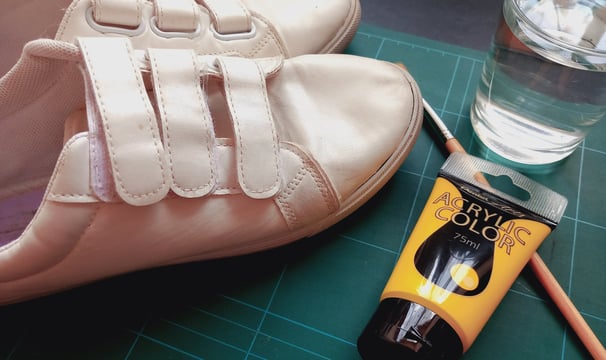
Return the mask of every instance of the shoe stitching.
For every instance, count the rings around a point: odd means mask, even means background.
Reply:
[[[102,11],[103,7],[98,5],[99,1],[100,0],[93,0],[93,5],[95,13],[97,18],[103,18],[102,16],[103,12]]]
[[[219,182],[216,186],[212,195],[240,194],[242,191],[241,187],[237,186],[231,186],[223,184],[219,181],[224,181],[225,183],[229,183],[231,179],[228,176],[224,179],[218,178]],[[220,138],[222,139],[217,139],[216,144],[217,149],[222,148],[229,148],[234,149],[234,145],[230,139]],[[227,143],[223,141],[228,140]]]
[[[196,20],[197,19],[199,19],[199,9],[194,0],[191,0],[190,3],[192,7],[192,11],[194,15],[192,19],[191,27],[194,29],[197,27]]]
[[[67,199],[71,199],[73,200],[75,199],[86,200],[91,198],[91,196],[87,194],[75,194],[55,193],[51,193],[48,198],[54,201],[70,201]]]
[[[165,129],[164,134],[166,138],[166,146],[168,153],[168,158],[173,184],[176,188],[186,193],[195,193],[211,187],[215,179],[214,164],[214,160],[211,155],[212,153],[212,144],[211,146],[212,133],[206,124],[210,121],[205,113],[205,119],[206,123],[203,124],[205,129],[205,134],[208,141],[206,141],[206,148],[208,156],[208,160],[211,167],[210,170],[211,173],[209,181],[196,187],[185,187],[179,184],[179,182],[175,176],[171,136],[170,125],[168,119],[168,115],[164,106],[160,106],[161,110],[164,117],[167,121],[162,122]],[[196,89],[196,95],[200,104],[204,102],[203,95],[201,92],[199,78],[196,74],[199,74],[197,63],[197,59],[193,52],[189,52],[194,71],[194,75],[191,80],[193,81],[194,89]],[[152,66],[153,75],[157,82],[159,101],[163,104],[165,103],[161,77],[157,67]],[[157,58],[150,51],[149,55],[152,59],[153,62],[157,62]]]
[[[89,146],[91,153],[90,161],[93,161],[92,168],[92,176],[94,177],[93,182],[93,191],[94,193],[96,188],[95,184],[99,184],[101,181],[99,165],[97,143],[93,137],[89,142]],[[89,129],[89,134],[94,135],[91,132],[92,129]]]
[[[155,136],[154,127],[155,115],[149,112],[149,109],[146,109],[147,113],[147,118],[151,135],[152,136],[155,149],[157,162],[161,170],[162,183],[156,189],[144,194],[128,194],[138,198],[145,197],[156,194],[163,188],[166,186],[166,182],[164,165],[162,161],[162,155],[160,150],[161,146],[161,141]],[[133,49],[125,42],[123,44],[128,53],[129,63],[136,74],[138,74],[138,68],[134,62],[134,58]],[[146,96],[146,91],[142,87],[141,81],[136,83],[142,100],[144,103],[148,100]],[[123,184],[121,185],[124,190]]]
[[[153,2],[157,5],[156,7],[156,11],[159,11],[159,22],[158,24],[160,28],[165,28],[165,26],[164,21],[165,23],[164,9],[160,1],[155,1],[157,2]]]
[[[156,1],[155,4],[156,11],[160,13],[158,15],[159,20],[158,25],[160,28],[160,30],[162,30],[166,27],[165,20],[165,14],[169,13],[165,13],[165,9],[162,5],[160,1]],[[199,26],[196,24],[196,20],[200,17],[197,16],[198,12],[198,8],[194,0],[190,0],[190,3],[193,16],[194,15],[191,19],[192,21],[190,25],[191,29],[195,29]]]
[[[274,157],[274,162],[273,164],[276,176],[274,183],[266,189],[263,190],[263,192],[274,188],[278,185],[280,181],[279,172],[279,151],[277,146],[278,140],[276,131],[275,126],[268,101],[267,95],[266,80],[264,73],[258,63],[255,62],[257,73],[259,77],[261,90],[263,95],[264,109],[265,109],[266,117],[269,120],[272,139],[272,149]]]
[[[267,186],[267,187],[260,190],[252,190],[248,185],[244,175],[245,173],[243,157],[244,157],[244,151],[240,145],[239,148],[239,154],[238,167],[242,176],[243,186],[252,193],[262,193],[270,190],[277,186],[280,180],[278,175],[273,184]],[[227,70],[224,68],[225,73],[224,75],[224,79],[229,96],[228,99],[232,112],[234,126],[237,128],[237,132],[241,134],[240,127],[240,123],[236,108],[233,103],[231,84],[231,80]],[[277,162],[277,154],[276,143],[277,137],[272,121],[271,125],[272,137],[274,141],[272,148],[275,159],[273,166],[276,171],[276,175],[279,171],[279,166]],[[257,75],[259,75],[261,85],[260,86],[265,95],[267,91],[264,85],[265,83],[265,79],[260,68],[256,62]],[[264,103],[266,112],[271,120],[271,114],[269,111],[266,97],[264,96]]]
[[[158,146],[158,140],[152,130],[152,136],[155,147],[158,162],[162,171],[162,183],[155,189],[143,194],[134,194],[128,191],[123,182],[119,169],[115,168],[116,175],[119,185],[124,192],[135,199],[145,198],[158,193],[166,186],[165,170],[161,160],[160,152]],[[109,147],[109,151],[112,157],[115,158],[113,139],[109,128],[106,123],[104,125],[105,132],[108,139]],[[131,66],[133,71],[138,71],[133,61],[132,49],[127,46],[127,43],[123,43],[129,55],[129,63]],[[95,77],[95,71],[94,66],[92,63],[89,68],[92,76],[92,81],[96,89],[99,89],[97,81]],[[107,115],[103,99],[99,95],[99,104],[105,118]],[[149,128],[153,130],[152,120],[152,114],[147,113],[148,122],[150,126]],[[137,86],[141,97],[145,102],[145,98],[142,92],[141,85],[139,82]],[[89,56],[87,45],[82,44],[82,48],[86,53]]]
[[[104,149],[98,145],[103,141],[102,137],[103,131],[103,126],[96,121],[90,125],[89,134],[89,146],[91,150],[91,161],[93,181],[93,192],[102,200],[106,201],[112,198],[116,199],[116,194],[112,188],[115,186],[114,181],[110,174],[105,173],[109,154],[104,152]],[[89,111],[99,112],[98,107],[95,107]],[[101,116],[96,114],[93,116],[98,119]],[[101,166],[98,164],[104,164]]]
[[[290,226],[294,228],[300,225],[300,222],[295,212],[287,201],[287,200],[296,190],[303,180],[305,176],[309,173],[303,164],[298,171],[294,178],[289,181],[285,188],[282,192],[277,199],[283,209],[285,213],[284,214]]]
[[[245,15],[245,17],[248,19],[246,20],[250,20],[250,15],[248,10],[239,0],[235,0],[235,1]]]
[[[321,193],[324,200],[328,208],[331,212],[336,210],[339,206],[334,206],[332,201],[329,201],[332,197],[324,181],[322,178],[313,167],[309,166],[308,168],[310,171],[309,173]],[[307,164],[307,159],[303,161]]]
[[[56,34],[56,39],[62,39],[64,36],[66,26],[71,20],[73,13],[74,9],[78,6],[77,4],[82,0],[74,0],[71,5],[67,8],[65,14],[64,13],[64,18],[59,27]],[[91,3],[94,8],[95,4],[96,0],[91,0]]]
[[[192,51],[190,54],[192,63],[195,70],[192,79],[194,83],[194,89],[195,89],[199,104],[205,109],[203,123],[205,130],[206,140],[206,146],[210,168],[210,177],[208,183],[200,187],[206,187],[211,188],[216,181],[216,177],[215,166],[216,168],[215,160],[213,156],[213,140],[214,138],[212,130],[213,125],[207,103],[203,94],[198,74],[200,73],[196,54]]]
[[[214,20],[216,24],[216,29],[217,33],[221,34],[218,29],[221,29],[223,21],[221,17],[218,12],[216,12],[213,5],[208,5],[210,4],[206,3],[206,8],[212,13],[212,17]],[[251,20],[251,24],[252,26],[252,21],[250,18],[251,13],[246,6],[243,5],[241,1],[237,0],[231,0],[232,2],[236,4],[236,6],[240,8],[247,20]],[[245,33],[252,30],[245,30],[244,33]]]
[[[217,22],[219,28],[220,28],[220,24],[221,20],[219,18],[217,13],[212,6],[208,6],[208,4],[206,4],[207,6],[206,5],[207,10],[209,10],[212,14],[213,19]]]
[[[240,132],[239,127],[239,121],[237,112],[233,105],[231,93],[232,93],[231,88],[231,83],[229,75],[225,69],[224,80],[225,86],[229,95],[227,99],[232,110],[232,114],[233,119],[232,123],[237,129],[238,134]],[[243,172],[243,165],[242,163],[243,151],[240,146],[238,146],[240,154],[238,161],[238,167],[241,173]]]
[[[162,112],[163,117],[168,120],[162,122],[164,128],[164,135],[166,139],[165,143],[166,149],[168,153],[168,161],[171,175],[173,183],[177,188],[181,189],[174,175],[174,169],[172,151],[172,145],[170,127],[168,119],[168,115],[165,110],[165,106],[159,106]],[[157,96],[160,103],[165,104],[163,87],[161,77],[156,67],[151,66],[154,78],[158,80],[156,82],[158,90]],[[157,58],[151,52],[147,52],[150,57],[150,61],[157,62]]]
[[[57,168],[55,171],[55,175],[49,180],[49,184],[53,184],[56,178],[56,174],[59,174],[63,169],[67,160],[67,152],[74,143],[80,139],[86,136],[82,133],[76,135],[66,142],[64,146],[64,150],[60,158],[57,163]],[[49,190],[48,198],[53,197],[53,200],[60,200],[59,198],[63,197],[70,198],[90,198],[92,194],[82,193],[57,193],[51,190]]]
[[[285,48],[280,40],[276,35],[276,31],[273,25],[268,21],[260,14],[251,11],[251,18],[255,18],[264,24],[267,30],[266,34],[261,41],[259,41],[253,50],[249,53],[249,57],[253,57],[261,51],[266,45],[270,43],[270,39],[273,39],[275,44],[276,44],[281,55],[285,57],[289,57]]]
[[[297,216],[295,212],[289,204],[288,199],[297,189],[301,184],[305,176],[309,175],[313,181],[316,189],[320,194],[324,202],[325,207],[329,214],[337,210],[339,206],[337,204],[334,196],[332,196],[330,189],[326,186],[325,181],[312,162],[308,159],[306,154],[296,147],[295,145],[283,142],[282,150],[291,152],[303,163],[293,178],[288,183],[283,191],[276,197],[276,201],[282,212],[290,228],[295,228],[301,225],[301,221]]]
[[[336,196],[332,193],[331,189],[327,186],[324,178],[315,167],[313,163],[309,160],[307,155],[293,144],[286,143],[282,143],[283,145],[282,149],[290,152],[297,156],[302,162],[305,168],[314,181],[317,188],[320,192],[327,208],[331,212],[336,211],[339,206],[336,200]]]
[[[270,43],[270,39],[274,36],[268,33],[259,41],[258,41],[256,45],[249,53],[248,57],[255,57],[256,55],[257,54],[261,52],[263,48],[264,48]]]
[[[137,8],[137,23],[139,23],[139,25],[142,21],[142,6],[143,8],[142,0],[136,0]]]
[[[238,50],[228,50],[205,53],[211,55],[235,55],[243,57],[254,57],[262,51],[267,45],[271,43],[275,44],[280,54],[285,57],[290,57],[287,51],[279,37],[276,34],[275,28],[259,13],[247,9],[251,16],[251,20],[256,19],[264,24],[267,32],[261,40],[257,42],[254,48],[245,54]],[[64,39],[66,28],[66,24],[70,23],[74,10],[77,6],[75,3],[66,10],[70,11],[65,13],[64,20],[61,24],[61,26],[57,33],[56,39]],[[212,13],[214,19],[218,16],[210,8],[204,7]],[[197,8],[195,2],[192,7]],[[77,3],[82,0],[73,0]]]
[[[95,78],[95,73],[94,66],[90,65],[89,67],[91,74],[90,78],[91,80],[91,85],[96,87],[98,89]],[[95,159],[95,164],[93,165],[95,169],[98,169],[98,165],[97,154],[95,145],[92,146],[93,159]],[[87,58],[89,56],[87,47],[84,45],[82,45],[81,48],[83,52],[87,55]],[[101,181],[98,174],[100,172],[96,171],[95,172],[95,181]],[[103,101],[100,97],[99,100],[99,105],[104,106]],[[111,144],[111,135],[109,135],[109,141]],[[95,142],[93,141],[93,143],[97,143]]]

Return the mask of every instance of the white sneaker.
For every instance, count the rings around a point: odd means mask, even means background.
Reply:
[[[408,155],[422,126],[422,107],[419,89],[409,74],[394,64],[351,55],[307,55],[281,61],[280,57],[253,60],[239,57],[199,56],[189,49],[135,51],[127,38],[82,38],[75,44],[42,39],[28,44],[18,65],[0,81],[0,199],[4,199],[0,227],[0,304],[20,301],[122,273],[170,264],[243,254],[278,246],[320,232],[352,213],[384,185]]]
[[[108,0],[75,0],[70,4],[71,0],[3,0],[0,6],[0,42],[2,49],[0,56],[0,75],[6,73],[18,58],[25,43],[45,36],[73,43],[78,36],[125,36],[131,38],[134,48],[192,48],[199,54],[231,54],[245,57],[296,56],[304,54],[341,52],[351,40],[359,25],[361,11],[359,0],[197,0]]]

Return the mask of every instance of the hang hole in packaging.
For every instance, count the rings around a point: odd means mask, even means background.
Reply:
[[[563,196],[508,168],[462,153],[452,153],[440,170],[431,193],[381,296],[379,306],[358,340],[358,350],[364,359],[458,359],[467,351],[527,262],[542,242],[557,225],[563,215],[567,202]]]

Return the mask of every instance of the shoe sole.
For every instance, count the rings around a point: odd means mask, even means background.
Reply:
[[[325,46],[319,53],[342,53],[352,40],[356,33],[361,20],[361,6],[359,0],[355,0],[354,4],[345,20],[340,32],[335,35],[332,41]]]

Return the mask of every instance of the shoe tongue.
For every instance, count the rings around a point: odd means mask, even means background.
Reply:
[[[75,111],[69,115],[65,121],[64,126],[64,132],[63,141],[64,145],[70,138],[79,133],[88,131],[88,126],[86,114],[86,109],[81,109]]]

